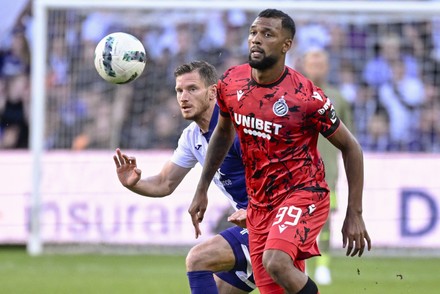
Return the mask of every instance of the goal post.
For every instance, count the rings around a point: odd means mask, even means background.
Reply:
[[[324,21],[328,23],[344,21],[349,24],[356,24],[360,22],[372,22],[386,26],[388,21],[397,20],[401,22],[409,22],[422,19],[427,20],[440,16],[440,2],[428,1],[269,1],[246,1],[242,0],[228,1],[166,1],[128,0],[124,1],[106,0],[33,0],[34,29],[32,53],[31,123],[32,182],[30,218],[30,232],[27,245],[29,255],[40,255],[43,251],[43,241],[41,236],[40,209],[42,195],[41,188],[41,178],[44,173],[42,166],[42,159],[47,151],[48,131],[47,123],[49,119],[51,125],[57,123],[55,118],[52,122],[49,110],[53,111],[48,102],[48,96],[58,96],[48,93],[48,65],[51,55],[56,49],[52,48],[54,36],[49,34],[49,30],[54,29],[54,25],[59,25],[60,29],[55,32],[67,31],[68,26],[81,26],[85,18],[92,12],[110,12],[121,16],[117,27],[128,18],[132,23],[124,23],[125,28],[144,26],[148,23],[147,12],[158,11],[162,13],[160,20],[164,22],[175,20],[173,13],[180,11],[197,14],[197,20],[202,22],[208,20],[202,15],[214,11],[226,11],[239,10],[255,14],[266,8],[276,8],[291,13],[294,19]],[[64,17],[69,23],[57,22],[56,12],[71,12],[78,12],[78,17],[74,20]],[[69,75],[63,82],[67,84],[66,89],[80,95],[84,89],[72,87],[73,78]],[[56,35],[64,45],[71,41],[72,35]],[[102,85],[87,92],[87,95],[95,95],[97,90],[109,91]],[[80,65],[76,66],[69,74],[77,76],[82,75]],[[131,85],[117,88],[130,94]],[[130,18],[130,12],[139,12],[140,18]],[[184,18],[178,22],[191,22],[190,18]],[[132,123],[134,124],[142,120],[143,115],[139,114],[139,120]],[[130,148],[142,148],[133,143]],[[139,98],[138,105],[143,105],[144,101]],[[70,54],[65,47],[63,53]],[[150,70],[148,63],[145,71]],[[110,149],[115,146],[109,146],[104,148]],[[173,50],[169,44],[167,49]],[[150,100],[151,104],[158,102]],[[75,30],[68,33],[77,33]]]
[[[34,1],[33,8],[33,13],[35,18],[33,55],[31,70],[31,113],[30,136],[30,146],[32,154],[32,170],[31,201],[29,231],[29,236],[27,246],[27,250],[30,255],[38,255],[42,253],[42,242],[40,234],[40,206],[41,202],[40,187],[41,173],[43,172],[41,166],[42,155],[44,151],[44,137],[45,111],[46,100],[45,96],[46,92],[45,81],[46,74],[47,26],[47,7],[41,1]]]

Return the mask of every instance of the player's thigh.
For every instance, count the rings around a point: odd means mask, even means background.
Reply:
[[[228,242],[220,235],[217,235],[193,247],[188,254],[186,261],[187,267],[187,271],[208,270],[215,272],[222,271],[229,271],[234,267],[235,263],[235,258],[234,253]]]
[[[285,200],[275,211],[276,214],[265,243],[265,250],[271,249],[282,251],[290,255],[293,260],[300,260],[309,258],[320,254],[317,244],[317,238],[328,217],[330,209],[330,200],[326,191],[321,192],[307,191],[297,191],[295,196]]]
[[[236,287],[214,275],[214,276],[217,286],[219,293],[220,294],[246,294],[250,292],[239,289]]]

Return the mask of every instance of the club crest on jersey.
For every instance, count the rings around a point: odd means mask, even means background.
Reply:
[[[279,116],[283,116],[287,114],[288,110],[288,106],[284,98],[284,96],[282,96],[279,100],[274,103],[273,107],[273,111],[275,115]]]

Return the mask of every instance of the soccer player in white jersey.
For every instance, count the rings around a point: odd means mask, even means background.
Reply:
[[[122,185],[135,193],[149,197],[163,197],[171,194],[187,174],[198,162],[203,165],[209,140],[218,120],[219,110],[216,102],[218,77],[215,68],[209,63],[202,61],[195,61],[180,66],[175,70],[177,102],[180,106],[182,115],[185,119],[193,121],[182,133],[173,155],[158,174],[142,178],[141,171],[137,166],[136,158],[122,153],[120,149],[115,150],[114,160],[118,177]],[[236,210],[228,219],[236,225],[221,232],[212,238],[193,247],[189,252],[186,259],[186,267],[190,286],[192,294],[204,294],[221,293],[238,294],[251,292],[255,287],[251,265],[249,260],[248,237],[247,230],[243,228],[246,217],[246,210],[248,199],[245,186],[244,171],[239,143],[236,139],[219,170],[218,175],[214,180],[217,185],[233,205]]]

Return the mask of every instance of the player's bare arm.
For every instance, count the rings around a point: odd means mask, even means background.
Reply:
[[[355,256],[362,256],[366,246],[368,250],[371,250],[371,241],[362,216],[362,199],[364,175],[363,172],[363,156],[361,147],[357,141],[342,122],[339,128],[329,139],[331,143],[341,150],[343,160],[348,184],[348,202],[346,216],[342,229],[343,244],[343,248],[347,248],[346,255]]]
[[[181,167],[169,161],[164,165],[159,173],[155,175],[141,179],[142,171],[137,166],[136,158],[122,153],[119,147],[113,157],[116,166],[116,170],[119,180],[123,186],[132,191],[143,196],[152,197],[163,197],[171,194],[181,182],[190,169]]]
[[[191,204],[188,211],[191,216],[192,221],[195,231],[196,239],[201,233],[199,223],[203,221],[204,216],[208,203],[207,192],[210,184],[214,176],[224,159],[235,138],[235,130],[231,120],[220,115],[217,125],[209,143],[205,162],[199,182]]]

